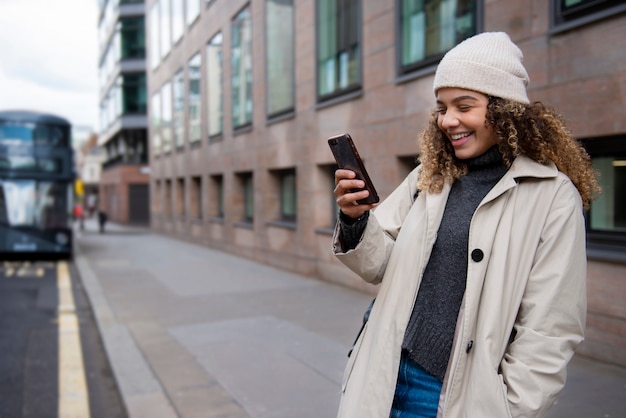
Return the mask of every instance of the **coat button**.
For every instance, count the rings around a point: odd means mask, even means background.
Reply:
[[[466,353],[469,353],[471,350],[473,346],[473,340],[470,340],[467,345],[466,349]]]
[[[474,249],[471,253],[471,257],[473,261],[478,262],[482,261],[484,257],[484,254],[482,250],[478,249]]]

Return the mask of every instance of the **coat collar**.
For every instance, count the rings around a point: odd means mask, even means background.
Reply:
[[[508,190],[516,187],[520,178],[537,178],[541,179],[550,178],[554,178],[559,174],[555,164],[552,162],[545,164],[541,164],[523,155],[516,157],[511,166],[500,181],[490,190],[481,203],[481,205],[493,200],[504,193]]]
[[[515,179],[524,177],[547,178],[552,178],[557,176],[558,171],[556,165],[552,162],[545,164],[541,164],[521,154],[520,156],[516,157],[511,166],[506,176],[509,175]]]

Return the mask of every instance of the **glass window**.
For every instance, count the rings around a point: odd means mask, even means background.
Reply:
[[[145,26],[143,17],[133,17],[131,18],[121,18],[119,22],[120,26],[121,59],[136,58],[145,58]]]
[[[626,203],[626,137],[622,136],[599,138],[590,139],[583,142],[592,159],[593,166],[598,174],[598,180],[602,189],[601,193],[595,200],[591,202],[590,209],[587,215],[587,232],[588,252],[591,257],[597,256],[613,259],[616,253],[621,261],[626,261]]]
[[[220,218],[224,218],[224,196],[223,175],[212,175],[211,178],[213,188],[212,193],[213,198],[212,211],[213,216]]]
[[[162,152],[166,153],[172,151],[172,85],[169,81],[164,84],[161,90],[162,106],[161,130],[162,142]]]
[[[240,173],[237,175],[241,186],[243,201],[242,221],[248,223],[252,223],[254,219],[254,194],[253,175],[250,171],[246,173]]]
[[[233,127],[236,128],[251,124],[253,104],[252,99],[252,62],[251,39],[251,26],[250,7],[248,6],[241,10],[232,21],[232,49],[231,53],[232,61],[232,109]]]
[[[401,75],[414,70],[437,62],[445,52],[463,40],[477,33],[478,17],[476,0],[449,0],[441,1],[401,0],[400,15],[400,61],[399,66]]]
[[[174,142],[177,149],[184,147],[184,121],[185,117],[184,110],[185,91],[184,76],[182,69],[174,75],[173,82],[173,122],[172,126],[173,128]]]
[[[150,61],[151,69],[155,69],[159,64],[161,56],[160,50],[159,9],[159,2],[157,1],[151,8],[149,13],[150,27]]]
[[[360,36],[360,0],[317,0],[317,66],[318,100],[325,100],[352,91],[360,89],[361,85],[361,59]]]
[[[184,11],[184,0],[171,0],[172,4],[172,41],[175,45],[182,37],[184,33],[185,20]]]
[[[190,214],[193,219],[203,219],[202,202],[202,180],[201,176],[191,177],[191,184],[192,188],[190,198]]]
[[[152,146],[154,155],[159,155],[161,151],[161,131],[160,133],[161,125],[161,92],[157,91],[152,97],[150,109],[149,109],[151,117],[151,124]]]
[[[186,96],[188,99],[188,125],[189,138],[190,144],[201,140],[201,58],[200,54],[197,54],[188,61],[188,95]]]
[[[165,180],[164,205],[164,215],[167,217],[171,217],[173,212],[173,191],[172,182],[169,178]]]
[[[626,233],[626,156],[621,157],[610,156],[593,158],[594,169],[599,173],[599,179],[603,192],[596,200],[591,203],[589,223],[590,229],[598,231],[608,231]]]
[[[178,178],[176,181],[176,194],[174,203],[175,211],[175,215],[181,218],[186,217],[186,201],[185,178]]]
[[[208,131],[209,137],[220,135],[223,130],[223,96],[222,73],[222,35],[220,31],[209,42],[206,49],[207,73],[207,109]]]
[[[145,114],[147,110],[147,100],[146,77],[145,73],[139,74],[125,74],[122,78],[122,114]]]
[[[291,169],[280,172],[280,217],[282,221],[295,222],[297,217],[297,201],[296,178],[296,174],[295,169]]]
[[[567,25],[571,23],[578,23],[583,24],[622,12],[626,10],[626,3],[622,0],[552,0],[553,14],[553,26]]]
[[[267,111],[269,117],[293,110],[294,105],[294,13],[293,0],[267,0],[265,13],[266,19],[266,32],[267,40],[266,45],[267,99]]]
[[[329,183],[329,195],[330,199],[331,215],[330,217],[331,221],[330,225],[332,229],[336,224],[338,219],[340,207],[337,203],[336,198],[334,194],[335,184],[335,171],[339,168],[336,164],[332,164],[326,167]]]
[[[172,41],[172,35],[170,26],[171,14],[171,0],[160,0],[160,44],[161,58],[165,57],[169,52],[171,47]]]
[[[200,13],[200,1],[202,0],[187,0],[186,9],[186,21],[187,25],[191,25],[199,15]]]

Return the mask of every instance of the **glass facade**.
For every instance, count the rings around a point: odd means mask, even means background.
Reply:
[[[361,88],[361,57],[360,34],[360,0],[317,0],[317,51],[318,99],[322,100],[334,97]]]
[[[267,86],[266,103],[268,117],[294,110],[294,89],[295,85],[294,62],[294,11],[293,0],[266,0],[265,6],[266,48],[266,55],[265,59],[267,78]]]
[[[161,56],[160,49],[160,27],[159,4],[157,1],[151,8],[149,14],[149,26],[150,30],[149,39],[150,52],[149,50],[150,62],[150,68],[154,70],[159,65]]]
[[[400,73],[406,73],[421,67],[435,63],[441,58],[444,53],[463,40],[477,33],[477,0],[448,0],[433,2],[427,2],[420,0],[401,0],[400,19],[401,26],[400,51]]]
[[[198,17],[200,13],[200,1],[202,0],[186,0],[186,21],[187,25],[191,25]]]
[[[150,122],[151,128],[152,144],[152,148],[154,155],[159,155],[161,152],[161,92],[157,91],[152,97],[150,107],[150,113],[151,117]]]
[[[250,6],[248,6],[237,14],[232,23],[231,67],[232,67],[231,81],[232,89],[232,119],[233,127],[236,128],[248,125],[252,123],[253,100],[252,99],[252,76],[251,23]]]
[[[552,0],[552,7],[553,11],[552,15],[553,19],[552,25],[558,27],[562,25],[570,27],[580,24],[586,24],[592,21],[602,19],[608,16],[626,11],[626,2],[623,0]]]
[[[147,98],[146,77],[145,73],[138,73],[136,74],[126,74],[122,75],[122,86],[123,90],[122,99],[122,110],[123,114],[145,114],[147,111]]]
[[[171,0],[160,0],[160,22],[159,26],[160,38],[160,45],[161,59],[165,57],[169,53],[172,43],[172,32],[170,28],[171,14]]]
[[[185,116],[184,112],[185,92],[185,88],[184,75],[182,69],[174,75],[172,86],[173,88],[173,118],[172,123],[175,147],[178,149],[183,148],[185,140],[184,135],[184,124]]]
[[[222,35],[221,32],[214,36],[209,42],[206,48],[207,96],[207,110],[208,132],[209,137],[220,135],[223,130],[223,84],[222,67],[223,63],[222,54]]]
[[[590,219],[590,229],[598,231],[605,231],[626,233],[626,155],[620,157],[610,156],[593,158],[593,165],[595,169],[599,174],[599,178],[602,189],[602,193],[596,200],[591,202]]]
[[[201,68],[201,54],[197,54],[189,60],[187,68],[188,78],[188,93],[186,96],[188,100],[188,126],[189,142],[192,143],[200,141],[202,136],[201,132],[202,124],[202,111],[201,107],[202,103],[201,86],[202,73]]]
[[[145,58],[145,26],[143,17],[133,17],[131,18],[121,18],[118,24],[120,36],[121,59],[136,58]]]
[[[280,173],[280,216],[281,220],[295,223],[297,218],[297,199],[296,176],[295,168],[294,169],[286,170]]]
[[[161,115],[161,126],[162,148],[162,152],[167,153],[172,150],[172,86],[171,82],[166,82],[161,89],[162,106]]]
[[[172,40],[173,44],[178,43],[183,36],[184,32],[185,25],[184,4],[184,0],[171,0],[172,12],[171,16],[172,32]]]

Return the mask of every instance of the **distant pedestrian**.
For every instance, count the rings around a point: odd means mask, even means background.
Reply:
[[[97,198],[96,194],[92,192],[87,197],[87,206],[89,217],[91,218],[95,212],[97,203]]]
[[[98,212],[98,213],[99,232],[104,234],[105,230],[105,226],[107,221],[107,213],[101,210],[99,211]]]
[[[74,207],[74,219],[78,221],[80,230],[84,230],[84,211],[82,206],[80,203],[76,203]]]
[[[565,383],[567,365],[584,335],[586,311],[586,267],[584,210],[599,190],[589,156],[564,125],[561,116],[540,102],[531,103],[527,96],[528,74],[522,63],[522,52],[505,33],[481,33],[459,44],[443,57],[433,78],[436,106],[420,139],[420,164],[378,207],[356,203],[369,194],[351,170],[336,170],[334,195],[341,210],[332,248],[338,258],[366,281],[381,285],[368,321],[357,340],[346,368],[339,418],[545,417]]]

